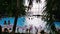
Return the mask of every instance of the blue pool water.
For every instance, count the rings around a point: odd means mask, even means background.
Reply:
[[[2,18],[0,21],[0,25],[4,26],[2,25],[4,25],[4,21],[6,21],[8,24],[8,20],[10,20],[10,22],[13,26],[14,22],[14,19],[16,18],[12,17],[8,17],[10,18],[7,17],[6,18]],[[18,26],[22,26],[26,23],[24,23],[25,19],[25,17],[18,17],[17,24]]]
[[[8,20],[10,20],[10,22],[13,26],[14,22],[14,19],[16,18],[12,17],[8,17],[10,18],[6,17],[6,18],[2,18],[0,21],[0,25],[2,25],[3,27],[5,19],[8,24]],[[24,26],[25,24],[25,17],[18,17],[17,24],[17,26]],[[54,22],[54,23],[56,27],[60,27],[60,22]]]

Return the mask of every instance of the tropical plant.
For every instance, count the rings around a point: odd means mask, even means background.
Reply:
[[[47,14],[46,15],[45,17],[47,17],[43,20],[47,21],[47,24],[49,24],[50,29],[51,28],[52,32],[54,32],[56,30],[54,24],[53,26],[54,21],[60,21],[60,17],[59,19],[60,15],[60,0],[46,0],[47,4],[46,5],[46,10],[43,12]],[[50,26],[51,26],[51,27],[50,27]]]

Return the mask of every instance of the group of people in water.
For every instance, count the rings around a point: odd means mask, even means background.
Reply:
[[[10,31],[7,29],[6,25],[7,26],[7,22],[6,21],[4,21],[4,27],[3,27],[0,25],[0,34],[2,34],[3,32],[6,33]],[[8,25],[10,25],[10,20],[8,20]],[[4,28],[4,29],[3,29]]]
[[[2,31],[2,26],[0,24],[0,34],[5,33],[9,33],[9,32],[8,28],[5,27],[6,26],[6,25],[10,25],[10,19],[9,21],[8,19],[8,24],[7,23],[6,21],[4,21],[4,25],[5,25],[4,27],[4,31]],[[31,29],[33,28],[31,27],[28,29],[27,27],[26,32],[29,33],[30,33]],[[38,30],[37,28],[35,34],[38,34]],[[41,30],[43,31],[39,32],[43,34],[44,32],[44,30]],[[16,29],[19,30],[19,28]],[[28,32],[28,31],[29,31],[29,32]]]

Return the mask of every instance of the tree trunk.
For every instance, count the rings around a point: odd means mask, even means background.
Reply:
[[[16,16],[14,21],[13,30],[15,33],[17,22],[18,16]]]
[[[17,23],[18,16],[15,16],[14,25],[13,24],[13,29],[11,34],[15,34],[16,27]]]
[[[19,0],[17,0],[17,5],[16,3],[17,9],[16,7],[17,11],[15,13],[15,18],[13,27],[12,34],[14,34],[16,29],[17,22],[18,18],[18,12],[19,4]]]

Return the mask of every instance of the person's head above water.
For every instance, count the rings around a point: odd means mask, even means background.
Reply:
[[[5,20],[4,23],[5,26],[7,24]]]
[[[10,20],[8,20],[8,25],[10,25]]]

